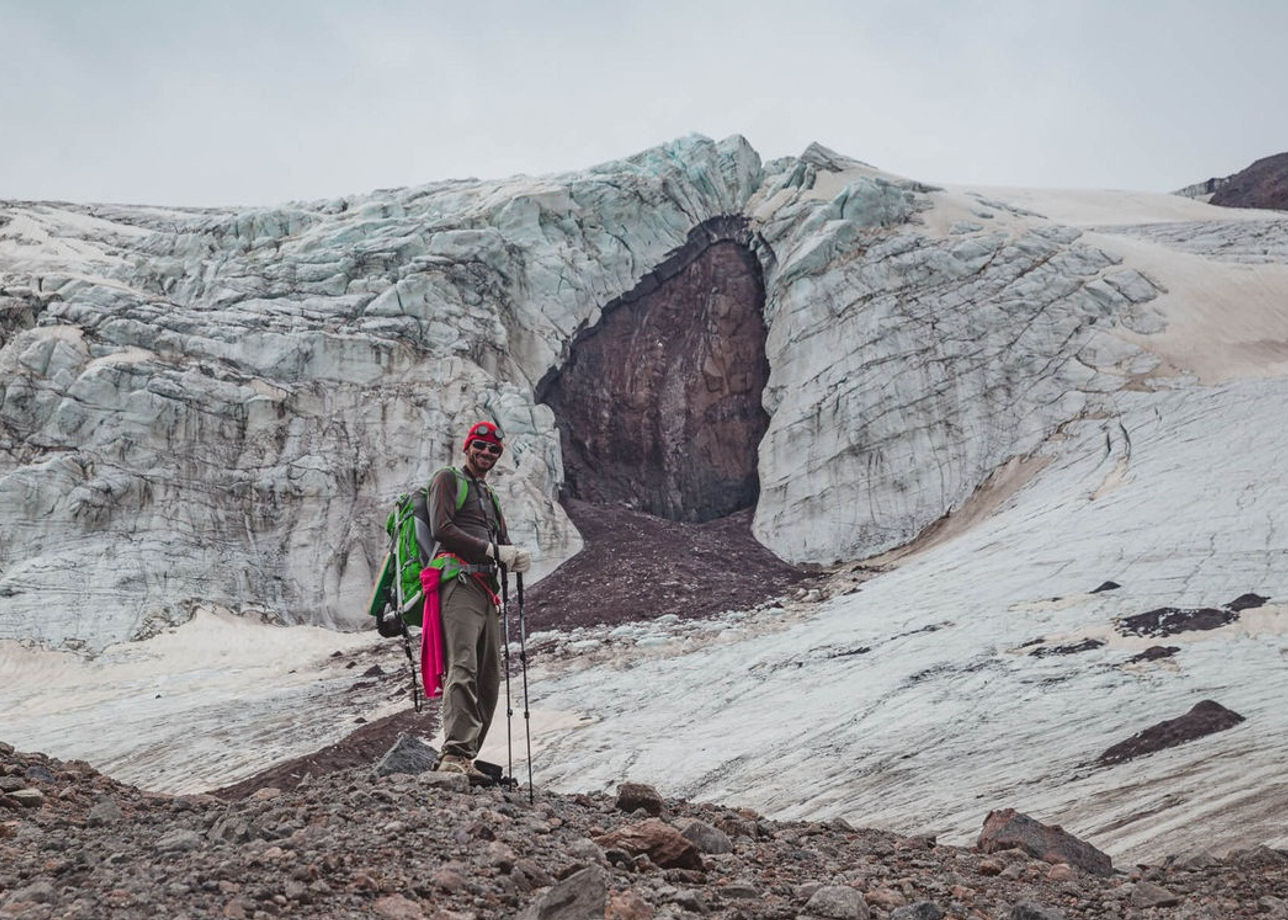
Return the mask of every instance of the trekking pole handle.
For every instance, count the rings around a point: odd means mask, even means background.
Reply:
[[[492,558],[495,563],[502,578],[504,579],[509,569],[501,559],[499,542],[495,534],[490,545]]]

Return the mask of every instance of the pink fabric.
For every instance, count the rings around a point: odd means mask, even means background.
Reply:
[[[426,696],[431,698],[443,695],[445,674],[445,660],[442,631],[439,586],[442,571],[438,568],[426,567],[420,573],[424,597],[420,668]]]

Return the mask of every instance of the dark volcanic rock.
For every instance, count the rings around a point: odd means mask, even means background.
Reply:
[[[1096,649],[1105,646],[1105,641],[1092,638],[1088,638],[1079,642],[1058,646],[1044,646],[1033,649],[1029,654],[1036,657],[1045,657],[1055,655],[1067,655]]]
[[[991,853],[1009,849],[1019,849],[1039,859],[1053,863],[1067,863],[1095,875],[1107,876],[1113,873],[1112,861],[1108,855],[1057,826],[1049,826],[1010,808],[990,812],[986,818],[976,845],[982,852]]]
[[[1224,606],[1228,609],[1237,612],[1247,609],[1251,609],[1258,608],[1264,605],[1269,598],[1253,593],[1245,593]]]
[[[770,371],[765,353],[764,290],[759,263],[746,244],[750,236],[743,221],[731,218],[707,223],[691,232],[688,243],[647,276],[635,289],[604,308],[599,324],[577,338],[562,369],[539,387],[536,395],[553,409],[562,438],[566,496],[598,503],[618,503],[672,520],[707,521],[753,505],[758,497],[757,449],[769,423],[760,399]]]
[[[1228,177],[1218,184],[1211,200],[1212,204],[1232,207],[1288,210],[1288,153],[1280,153],[1256,161],[1243,170]]]
[[[1244,721],[1244,717],[1209,699],[1197,703],[1186,715],[1158,723],[1109,748],[1098,757],[1097,764],[1109,765],[1123,762],[1229,728]]]
[[[1173,646],[1161,646],[1155,645],[1148,648],[1144,651],[1128,659],[1128,663],[1136,663],[1146,661],[1151,661],[1171,657],[1180,651],[1179,647]]]
[[[1204,608],[1186,608],[1164,607],[1124,618],[1117,623],[1119,634],[1126,635],[1165,637],[1191,631],[1203,631],[1219,628],[1238,619],[1238,612],[1230,609]]]

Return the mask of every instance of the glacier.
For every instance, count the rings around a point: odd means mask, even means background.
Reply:
[[[785,560],[835,566],[844,589],[718,620],[708,631],[653,624],[581,640],[612,653],[556,656],[533,669],[537,784],[569,789],[607,786],[629,775],[671,793],[743,803],[786,817],[832,817],[967,840],[990,808],[1012,805],[1075,830],[1118,857],[1187,846],[1284,845],[1285,637],[1285,499],[1278,475],[1288,357],[1288,217],[1148,193],[928,187],[814,145],[800,156],[764,163],[744,140],[690,137],[577,173],[489,182],[457,181],[254,211],[0,202],[0,665],[8,741],[89,760],[159,789],[205,789],[343,732],[321,700],[339,701],[343,674],[306,683],[302,664],[364,641],[347,631],[361,624],[390,499],[452,456],[457,434],[477,415],[493,416],[511,435],[498,485],[517,539],[537,547],[539,576],[576,552],[581,541],[557,503],[563,469],[556,420],[534,391],[608,304],[634,290],[709,221],[746,220],[765,285],[768,430],[759,445],[755,535]],[[1210,697],[1248,717],[1238,728],[1110,769],[1089,765],[1104,747]],[[1130,662],[1150,641],[1121,633],[1121,619],[1158,607],[1222,606],[1251,591],[1268,600],[1223,628],[1165,639],[1181,650],[1163,661]],[[244,679],[224,682],[194,664],[185,636]],[[1104,643],[1074,654],[1031,654],[1090,639]],[[255,634],[297,636],[251,654]],[[219,732],[218,758],[192,725]]]

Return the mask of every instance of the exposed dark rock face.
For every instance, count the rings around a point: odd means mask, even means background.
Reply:
[[[760,265],[745,243],[750,239],[742,221],[724,218],[695,229],[688,242],[624,296],[604,308],[600,324],[578,337],[563,368],[538,388],[538,398],[551,406],[557,417],[563,443],[566,495],[595,503],[618,503],[675,521],[709,521],[753,505],[758,497],[757,448],[769,422],[760,400],[770,370],[765,356],[764,291]]]
[[[1109,765],[1123,762],[1235,726],[1246,718],[1209,699],[1196,704],[1191,710],[1181,717],[1160,722],[1107,749],[1096,761],[1101,765]]]
[[[1216,187],[1210,203],[1224,206],[1235,207],[1288,210],[1288,153],[1281,153],[1258,160],[1243,170],[1220,181],[1212,180]]]

